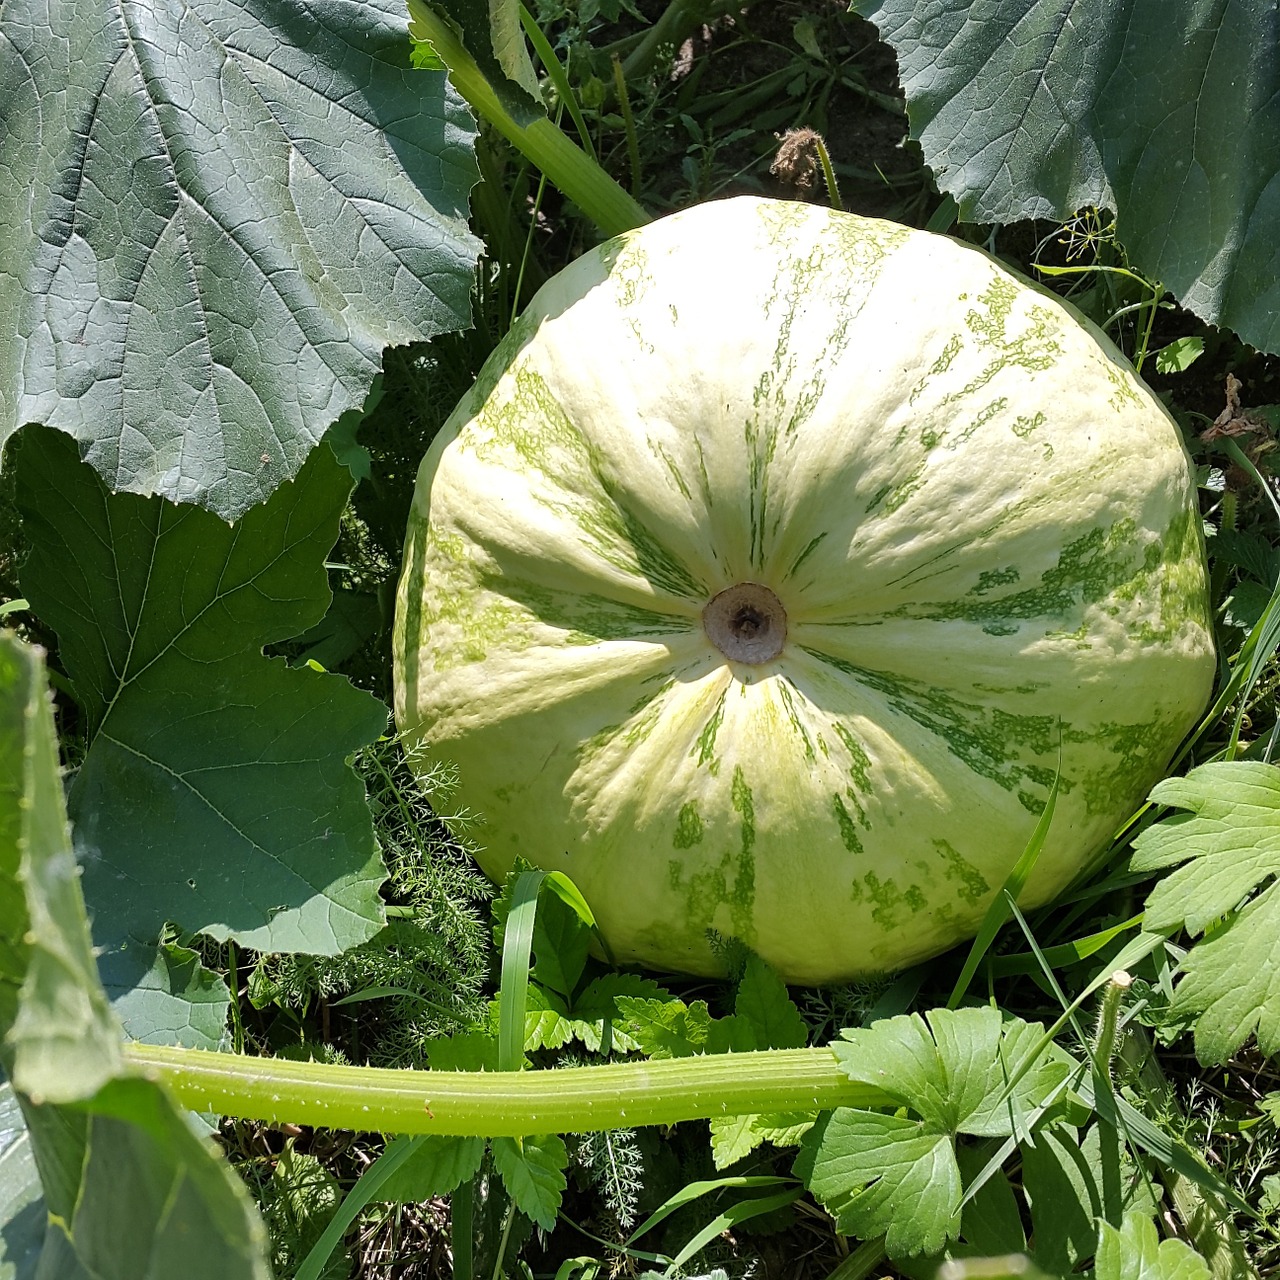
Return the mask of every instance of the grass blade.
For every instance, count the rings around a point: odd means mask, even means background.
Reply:
[[[802,1189],[797,1187],[782,1193],[768,1197],[737,1202],[705,1226],[684,1245],[663,1274],[663,1280],[670,1280],[682,1266],[712,1240],[739,1223],[786,1206],[796,1200],[802,1193]]]
[[[678,1209],[702,1196],[721,1189],[733,1187],[756,1187],[783,1184],[792,1180],[780,1176],[764,1175],[732,1176],[711,1180],[696,1181],[688,1184],[670,1197],[633,1232],[625,1243],[629,1246]]]
[[[513,889],[511,905],[504,932],[499,997],[499,1070],[521,1070],[524,1058],[525,1019],[537,899],[541,885],[548,873],[541,871],[525,871],[520,874]]]
[[[989,906],[946,1006],[949,1010],[957,1008],[967,991],[973,976],[1002,926],[1010,918],[1011,908],[1023,890],[1042,849],[1052,820],[1059,788],[1060,765],[1040,816],[1026,847],[1002,887]]]
[[[297,1271],[294,1280],[319,1280],[330,1257],[341,1241],[346,1232],[366,1205],[377,1199],[377,1194],[382,1186],[425,1139],[421,1136],[398,1138],[389,1143],[381,1155],[368,1169],[348,1192],[341,1205]]]

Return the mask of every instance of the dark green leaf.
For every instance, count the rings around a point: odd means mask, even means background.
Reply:
[[[276,1252],[275,1261],[279,1275],[294,1272],[296,1262],[316,1244],[341,1204],[342,1194],[338,1181],[318,1158],[297,1150],[292,1140],[287,1143],[277,1159],[265,1194]],[[331,1256],[321,1280],[349,1280],[351,1261],[339,1252]]]
[[[566,1182],[564,1170],[569,1158],[563,1140],[555,1135],[519,1139],[500,1137],[490,1141],[493,1161],[512,1200],[518,1209],[548,1232],[554,1228]]]
[[[555,893],[541,893],[539,901],[533,936],[534,963],[531,975],[536,981],[567,998],[571,995],[584,970],[591,939],[591,931],[575,911]]]
[[[1196,315],[1236,330],[1249,344],[1280,352],[1280,279],[1274,249],[1280,234],[1280,120],[1280,13],[1270,0],[1226,0],[1208,7],[1190,0],[1156,4],[1109,0],[1019,0],[981,7],[968,0],[942,0],[924,7],[915,0],[853,0],[852,9],[873,21],[897,53],[912,128],[942,190],[953,195],[967,221],[1006,223],[1026,218],[1064,219],[1088,204],[1115,210],[1119,235],[1138,270],[1167,286]]]
[[[195,951],[174,945],[151,947],[135,944],[99,953],[97,971],[129,1039],[155,1044],[172,1044],[215,1050],[225,1042],[230,993],[222,976],[204,967]]]
[[[233,527],[206,512],[133,495],[108,493],[94,471],[77,460],[74,443],[55,431],[27,429],[17,459],[24,529],[32,550],[22,572],[34,609],[59,633],[62,659],[76,686],[88,726],[89,748],[70,794],[76,847],[98,942],[153,941],[165,921],[265,951],[339,952],[372,936],[384,923],[377,887],[383,875],[362,786],[346,759],[385,728],[385,707],[340,678],[263,659],[262,646],[298,633],[324,614],[328,599],[324,562],[351,482],[326,447],[313,455],[296,479]]]
[[[320,0],[301,6],[281,0],[195,0],[179,6],[72,0],[5,0],[0,27],[0,226],[0,441],[26,422],[42,422],[74,435],[111,488],[201,503],[228,520],[242,515],[295,473],[334,419],[364,402],[385,348],[469,325],[472,272],[479,245],[466,226],[468,191],[475,181],[472,119],[441,73],[411,70],[403,0]]]
[[[750,955],[736,993],[735,1012],[750,1024],[754,1034],[756,1048],[787,1048],[802,1047],[808,1042],[805,1025],[781,978],[759,957]]]
[[[316,625],[297,637],[299,652],[294,665],[313,662],[328,670],[337,667],[377,633],[383,621],[381,606],[375,594],[337,590],[326,614]]]
[[[540,98],[538,85],[525,43],[520,21],[518,0],[412,0],[408,7],[411,19],[416,5],[421,4],[434,9],[451,23],[505,110],[518,124],[527,125],[546,114]],[[415,39],[422,39],[412,20],[408,32]]]
[[[758,1042],[756,1030],[747,1018],[737,1013],[724,1017],[711,1019],[708,1028],[704,1052],[713,1054],[751,1051],[762,1047]]]
[[[1096,1220],[1102,1215],[1102,1183],[1096,1131],[1090,1148],[1083,1147],[1077,1129],[1063,1125],[1047,1125],[1036,1134],[1034,1144],[1022,1147],[1024,1189],[1030,1208],[1037,1260],[1049,1270],[1067,1275],[1094,1255],[1097,1238]]]
[[[965,1202],[962,1209],[961,1236],[975,1254],[998,1255],[1019,1253],[1027,1244],[1017,1201],[1008,1177],[999,1168],[984,1181],[977,1191]],[[984,1170],[990,1153],[985,1148],[962,1145],[957,1148],[958,1162],[966,1189]]]
[[[182,1276],[186,1280],[222,1280],[231,1275],[252,1280],[267,1280],[269,1273],[264,1257],[265,1233],[240,1179],[208,1147],[156,1086],[140,1079],[119,1079],[108,1084],[90,1103],[94,1111],[86,1136],[84,1162],[73,1214],[67,1220],[51,1222],[50,1235],[79,1260],[91,1276],[149,1277]]]

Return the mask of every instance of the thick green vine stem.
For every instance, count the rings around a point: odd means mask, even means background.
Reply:
[[[505,110],[493,88],[450,24],[433,9],[427,0],[409,0],[409,10],[413,19],[447,69],[451,83],[481,119],[493,126],[593,221],[607,238],[650,222],[649,214],[595,161],[568,138],[550,119],[540,118],[524,127]]]
[[[760,1051],[522,1072],[441,1072],[342,1066],[131,1043],[124,1049],[127,1060],[142,1074],[163,1084],[180,1104],[198,1111],[266,1121],[390,1133],[520,1137],[535,1134],[595,1131],[743,1114],[814,1112],[838,1107],[874,1107],[891,1102],[879,1089],[849,1080],[827,1048]]]

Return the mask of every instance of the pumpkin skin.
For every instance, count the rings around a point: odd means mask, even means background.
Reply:
[[[1093,860],[1155,782],[1208,698],[1214,671],[1200,523],[1188,461],[1175,424],[1106,339],[1067,307],[977,250],[925,232],[795,203],[740,197],[675,214],[600,246],[546,284],[494,354],[423,460],[410,520],[395,632],[396,716],[403,732],[458,769],[460,805],[481,817],[479,862],[496,879],[519,857],[569,874],[591,904],[615,960],[695,973],[719,972],[707,931],[741,939],[791,982],[818,983],[903,967],[970,937],[1032,833],[1061,762],[1055,817],[1022,904],[1044,903]]]

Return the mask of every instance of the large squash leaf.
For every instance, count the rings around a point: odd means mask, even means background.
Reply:
[[[199,509],[126,494],[111,495],[68,438],[50,430],[26,428],[16,460],[25,537],[32,549],[21,579],[33,607],[59,634],[61,659],[76,688],[87,723],[88,750],[69,793],[75,844],[98,943],[153,942],[165,921],[264,950],[336,953],[369,938],[385,924],[377,889],[383,875],[362,785],[346,759],[386,727],[384,705],[337,677],[263,658],[262,646],[302,632],[324,614],[329,598],[324,566],[351,483],[327,446],[316,452],[297,477],[233,527]]]
[[[365,400],[386,345],[422,339],[469,324],[472,271],[480,244],[466,230],[466,198],[475,179],[473,119],[439,72],[411,71],[404,0],[189,0],[184,4],[113,0],[4,0],[0,15],[0,345],[0,442],[25,422],[43,422],[71,434],[110,487],[202,504],[233,520],[294,474],[333,420]]]
[[[5,1003],[0,1006],[0,1057],[21,1103],[49,1217],[36,1275],[68,1280],[154,1280],[179,1274],[192,1280],[268,1279],[264,1231],[243,1185],[195,1133],[154,1082],[123,1077],[120,1036],[95,975],[84,906],[67,833],[52,716],[40,659],[8,635],[0,638],[0,828],[14,842],[0,841],[0,899],[23,928],[0,958]],[[4,1184],[5,1240],[29,1252],[32,1234],[30,1190]],[[4,1140],[5,1153],[21,1154],[21,1141]],[[7,1110],[3,1119],[11,1133],[17,1119]]]
[[[1135,265],[1207,321],[1231,327],[1253,346],[1280,353],[1280,11],[1271,0],[1008,0],[1000,5],[966,0],[852,0],[851,8],[874,22],[897,53],[911,127],[942,190],[954,196],[966,220],[1003,223],[1023,218],[1063,218],[1084,205],[1104,206],[1116,212],[1118,233]]]

